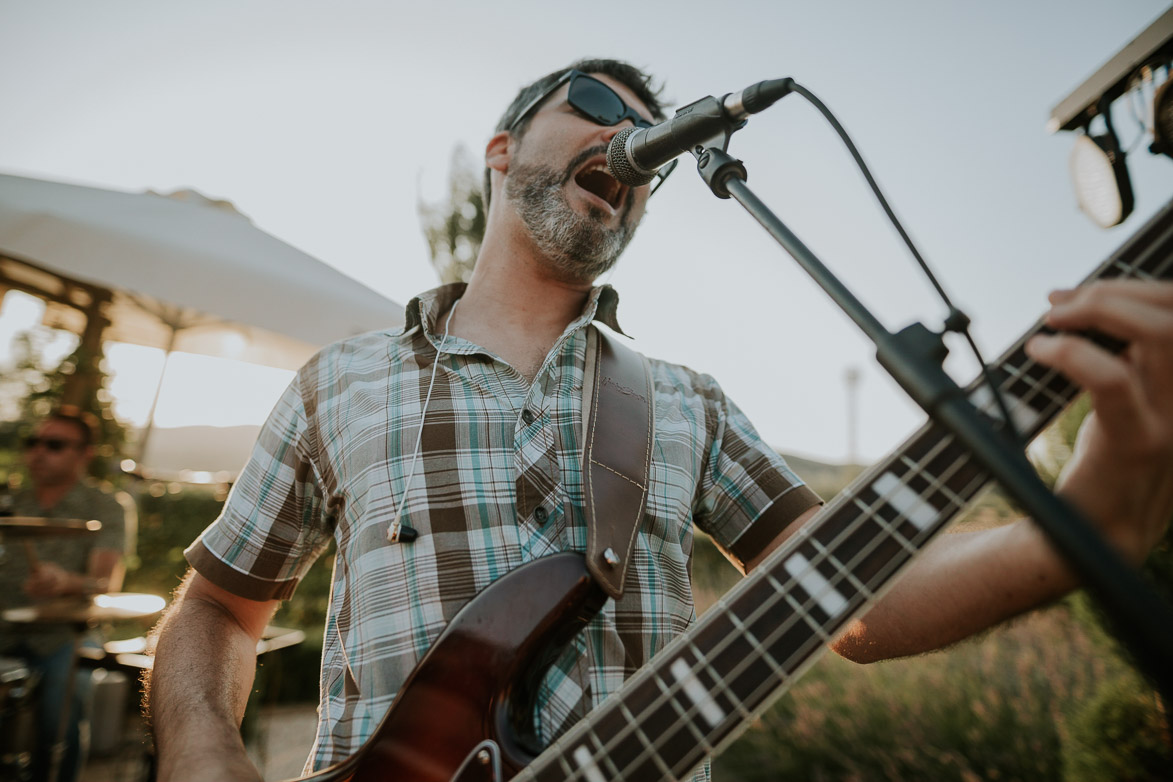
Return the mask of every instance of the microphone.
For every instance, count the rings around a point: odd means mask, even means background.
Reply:
[[[607,149],[607,165],[612,176],[625,186],[641,186],[651,181],[659,168],[678,156],[699,147],[713,146],[704,142],[727,142],[728,135],[744,126],[747,117],[765,109],[790,92],[794,84],[790,77],[759,82],[736,93],[730,93],[720,100],[709,96],[682,108],[671,118],[649,128],[626,128],[614,136]]]

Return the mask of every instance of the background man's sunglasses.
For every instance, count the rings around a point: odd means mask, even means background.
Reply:
[[[651,123],[636,112],[607,84],[583,72],[573,69],[568,71],[543,93],[533,99],[509,126],[511,132],[556,90],[569,81],[567,101],[570,106],[595,123],[610,127],[630,118],[636,127],[644,128],[653,127]],[[651,194],[656,191],[676,166],[678,161],[674,160],[658,170]]]
[[[80,441],[66,440],[55,438],[43,438],[34,436],[26,437],[23,443],[25,450],[32,450],[39,446],[43,446],[49,451],[53,453],[59,453],[70,447],[75,447],[81,445]]]

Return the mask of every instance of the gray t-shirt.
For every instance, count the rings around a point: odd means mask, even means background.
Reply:
[[[59,519],[96,519],[102,523],[101,531],[94,533],[42,536],[21,539],[9,537],[0,544],[0,611],[29,605],[33,602],[22,587],[31,573],[24,541],[30,542],[38,560],[54,563],[72,572],[86,572],[91,551],[98,549],[114,549],[130,554],[133,545],[136,514],[133,502],[126,494],[115,495],[87,481],[75,484],[53,508],[42,508],[32,490],[23,490],[13,495],[12,515]],[[0,653],[29,652],[40,655],[49,653],[74,638],[70,626],[0,622]]]

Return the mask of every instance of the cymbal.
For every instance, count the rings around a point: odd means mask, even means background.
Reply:
[[[149,617],[162,611],[166,602],[163,597],[142,593],[111,593],[94,595],[89,598],[56,599],[29,606],[7,609],[0,613],[4,621],[21,624],[60,624],[64,623],[81,624],[97,621],[106,621]]]
[[[11,516],[13,517],[0,517],[0,539],[19,537],[41,537],[61,535],[85,534],[99,531],[103,525],[97,520],[43,518],[39,517]]]

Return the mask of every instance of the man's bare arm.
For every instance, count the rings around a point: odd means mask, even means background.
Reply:
[[[255,674],[256,646],[279,601],[253,601],[227,592],[193,571],[177,593],[177,598],[156,630],[158,638],[147,699],[157,746],[160,782],[171,780],[258,780],[262,779],[246,755],[239,729]]]

